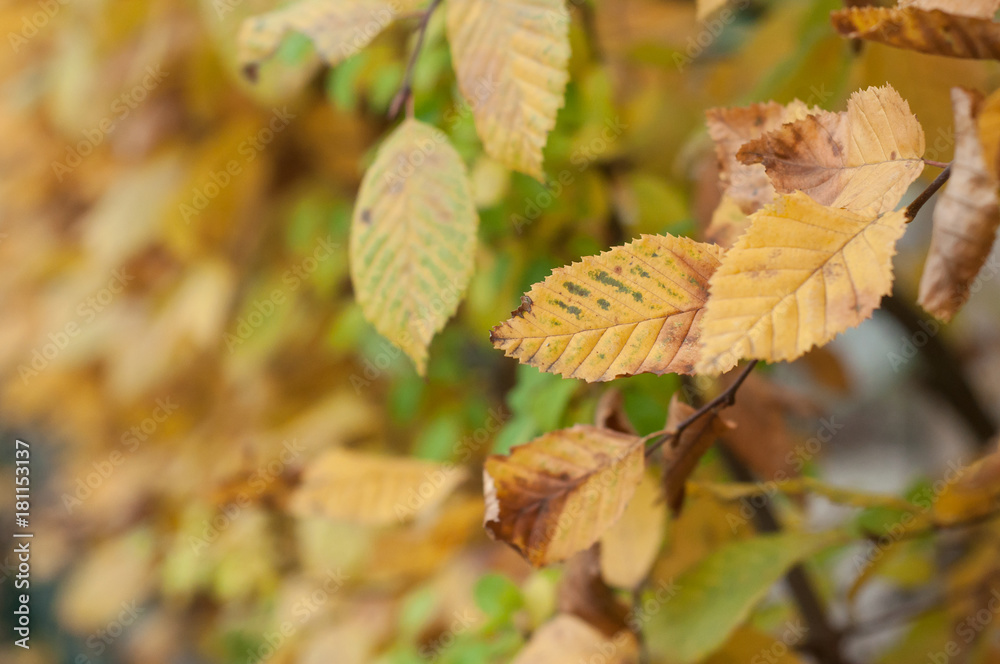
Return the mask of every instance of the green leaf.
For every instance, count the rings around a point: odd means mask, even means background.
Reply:
[[[774,584],[795,564],[825,548],[846,541],[842,533],[787,533],[779,535],[762,536],[725,545],[686,571],[676,579],[676,594],[665,602],[654,627],[648,631],[651,641],[658,642],[676,661],[685,663],[699,661],[723,645],[731,633],[746,621],[754,607]]]
[[[380,148],[375,160],[363,179],[353,217],[350,244],[351,273],[355,294],[367,319],[387,338],[407,353],[422,376],[425,372],[429,343],[457,309],[471,278],[476,246],[477,217],[464,164],[441,131],[410,118],[401,124]]]

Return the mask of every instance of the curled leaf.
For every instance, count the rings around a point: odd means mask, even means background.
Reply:
[[[781,194],[803,190],[819,203],[863,213],[871,212],[882,214],[895,208],[907,188],[923,172],[924,132],[908,105],[891,86],[855,92],[848,103],[848,111],[841,113],[818,112],[769,132],[742,147],[736,157],[744,164],[763,164],[775,189]]]
[[[533,286],[511,318],[491,331],[491,342],[508,356],[551,373],[593,382],[642,373],[690,373],[697,358],[700,319],[707,296],[707,281],[719,264],[721,248],[678,237],[646,235],[630,243],[554,271],[547,279]]]
[[[930,54],[962,58],[985,59],[1000,59],[1000,25],[988,18],[948,13],[937,9],[926,10],[911,6],[899,8],[857,7],[832,12],[831,17],[835,29],[844,37],[870,40],[891,46]]]
[[[934,207],[932,241],[920,284],[919,303],[927,312],[944,321],[949,321],[968,299],[971,287],[991,252],[1000,220],[999,182],[986,166],[977,128],[977,118],[982,101],[982,94],[955,87],[951,92],[955,116],[956,147],[951,176],[945,190]]]
[[[571,428],[548,433],[526,444],[514,447],[508,456],[492,455],[486,460],[484,471],[486,506],[485,526],[492,536],[513,546],[534,565],[540,566],[562,560],[591,546],[618,520],[642,479],[644,466],[644,450],[640,438],[594,427],[579,425]]]

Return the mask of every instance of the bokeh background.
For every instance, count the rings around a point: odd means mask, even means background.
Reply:
[[[14,436],[32,443],[32,649],[12,647],[12,559],[4,542],[0,659],[21,662],[212,662],[461,663],[510,661],[532,629],[552,615],[560,569],[535,570],[482,532],[481,459],[559,426],[590,421],[605,387],[542,374],[491,349],[487,334],[549,270],[648,232],[698,235],[718,201],[715,158],[704,128],[704,109],[774,99],[842,110],[854,89],[890,82],[908,102],[927,132],[928,157],[947,162],[953,148],[949,88],[958,83],[989,92],[1000,83],[996,64],[952,60],[843,41],[829,26],[834,0],[755,0],[727,22],[697,23],[694,3],[677,0],[600,0],[571,4],[571,83],[545,153],[547,174],[569,173],[569,185],[548,188],[485,157],[468,114],[444,121],[459,102],[441,15],[433,19],[415,77],[415,115],[445,130],[469,167],[481,221],[475,276],[459,312],[433,343],[426,380],[365,322],[350,289],[347,249],[352,204],[365,168],[388,129],[387,108],[400,83],[418,20],[401,20],[333,71],[321,65],[307,39],[290,36],[254,85],[240,76],[235,37],[243,19],[283,4],[272,0],[4,0],[0,9],[0,398],[0,524],[12,524]],[[808,472],[858,488],[902,493],[940,476],[949,463],[983,453],[1000,415],[1000,263],[993,257],[970,304],[950,327],[922,336],[913,300],[930,231],[929,208],[911,226],[896,260],[898,297],[872,321],[794,365],[768,368],[768,408],[789,419],[786,446],[801,444],[830,416],[840,423],[832,441],[809,459]],[[471,477],[431,517],[406,525],[374,528],[290,512],[287,500],[311,461],[334,447],[460,463]],[[720,505],[689,505],[697,529],[671,525],[652,579],[667,579],[734,534]],[[627,412],[643,433],[661,428],[677,376],[620,379]],[[887,572],[866,601],[884,608],[935,580],[934,550],[926,545]],[[875,628],[857,647],[891,661],[906,661],[916,637],[904,624]],[[800,519],[827,524],[854,517],[819,500],[793,508]],[[917,634],[948,638],[953,609],[943,604],[925,617]],[[841,588],[852,570],[842,557],[821,561],[827,592]],[[776,597],[760,621],[776,626],[790,610]],[[725,476],[713,453],[698,473]]]

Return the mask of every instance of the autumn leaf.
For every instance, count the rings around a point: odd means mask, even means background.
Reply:
[[[491,343],[510,357],[552,373],[593,382],[642,373],[690,373],[697,358],[700,319],[707,296],[707,281],[719,264],[721,249],[681,237],[646,235],[630,243],[554,271],[548,278],[532,287],[510,319],[491,330]]]
[[[317,515],[374,526],[405,523],[424,513],[434,511],[442,502],[467,476],[464,470],[453,466],[409,458],[397,458],[333,449],[323,454],[309,464],[304,472],[302,483],[291,497],[291,511],[301,515]]]
[[[569,15],[563,0],[519,0],[515,2],[501,2],[497,0],[449,0],[446,4],[448,36],[460,91],[472,110],[477,130],[487,153],[510,168],[543,181],[542,153],[548,134],[555,125],[557,110],[563,106],[570,47],[568,35]]]
[[[620,519],[600,538],[600,564],[601,576],[608,584],[620,588],[636,588],[646,579],[662,546],[667,522],[666,506],[662,499],[659,480],[654,474],[646,473]]]
[[[705,241],[716,244],[725,249],[732,247],[740,236],[744,233],[749,226],[749,220],[748,216],[734,199],[728,195],[723,195],[713,214],[710,222],[704,233]]]
[[[715,144],[720,170],[720,177],[725,193],[737,204],[744,213],[749,214],[772,202],[775,192],[762,166],[742,164],[736,157],[741,147],[748,142],[760,137],[765,132],[780,128],[783,124],[801,119],[818,109],[810,110],[803,102],[796,100],[786,106],[773,102],[752,105],[747,107],[709,109],[706,113],[708,131]]]
[[[940,10],[947,13],[958,15],[992,19],[1000,9],[1000,0],[899,0],[898,7],[903,8],[910,7],[925,10]]]
[[[603,553],[602,547],[598,544],[573,556],[566,562],[564,573],[559,585],[557,600],[558,613],[575,615],[600,631],[606,636],[611,637],[628,628],[626,623],[630,608],[619,599],[615,591],[606,584],[601,572]]]
[[[842,113],[818,112],[769,132],[742,147],[736,156],[742,164],[763,164],[774,188],[781,194],[802,190],[821,204],[848,209],[863,214],[871,212],[881,214],[894,209],[910,184],[920,175],[924,166],[922,159],[925,147],[924,132],[907,104],[891,86],[855,92],[848,102],[848,110]]]
[[[986,167],[995,179],[1000,180],[1000,92],[995,92],[988,96],[981,106],[977,122],[979,137],[982,147]]]
[[[301,32],[310,38],[320,56],[332,66],[361,50],[404,12],[415,10],[421,4],[421,0],[338,0],[334,3],[327,0],[300,0],[286,7],[246,20],[241,27],[239,60],[245,70],[252,73],[255,67],[275,53],[287,32]]]
[[[532,635],[529,642],[511,664],[552,664],[556,662],[567,662],[590,661],[595,657],[608,664],[637,664],[639,660],[639,646],[634,634],[624,630],[614,637],[609,638],[577,616],[565,614],[560,614],[545,624]]]
[[[677,592],[669,601],[663,604],[654,629],[649,630],[650,640],[662,645],[665,651],[671,653],[672,660],[685,664],[699,661],[719,648],[734,630],[744,623],[753,608],[790,567],[808,557],[842,540],[838,534],[787,533],[779,535],[758,536],[752,539],[726,544],[683,573],[675,580]]]
[[[425,373],[429,342],[456,310],[473,272],[478,220],[464,164],[443,133],[415,119],[405,120],[380,148],[361,185],[352,221],[350,243],[351,277],[357,299],[366,317],[382,335],[403,349],[414,362],[419,374]]]
[[[955,117],[956,148],[951,175],[946,188],[934,208],[932,241],[920,284],[919,304],[938,319],[949,321],[968,299],[972,285],[991,252],[1000,220],[999,181],[986,167],[983,148],[980,142],[977,121],[982,100],[982,94],[954,87],[951,94]]]
[[[794,360],[815,345],[823,345],[841,332],[867,319],[892,287],[892,257],[907,222],[903,211],[873,217],[823,206],[799,191],[752,215],[750,228],[724,257],[722,264],[710,280],[710,297],[702,324],[702,356],[696,370],[702,373],[720,373],[741,357],[771,361]]]
[[[571,428],[548,433],[526,444],[514,447],[508,456],[492,455],[485,462],[484,479],[487,510],[484,524],[492,536],[511,545],[536,566],[557,562],[590,547],[618,520],[642,479],[644,466],[644,449],[640,438],[590,426],[579,425]]]
[[[1000,25],[989,18],[945,12],[938,9],[922,9],[914,6],[896,8],[858,7],[835,11],[830,15],[836,30],[845,37],[870,40],[898,48],[908,49],[930,54],[962,58],[991,59],[1000,58]]]
[[[935,523],[945,525],[959,523],[997,513],[1000,508],[1000,450],[995,450],[957,473],[957,477],[951,477],[933,505],[933,515]]]

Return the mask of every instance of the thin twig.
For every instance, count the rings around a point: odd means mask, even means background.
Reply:
[[[744,369],[734,382],[730,385],[719,395],[701,407],[690,416],[681,421],[677,426],[668,431],[655,432],[646,437],[647,439],[660,438],[646,448],[645,454],[648,458],[668,441],[673,445],[688,428],[709,411],[721,410],[734,404],[737,391],[753,370],[759,361],[754,359]]]
[[[944,169],[926,189],[907,207],[905,213],[907,222],[912,221],[923,206],[947,181],[951,174],[951,164],[948,164]]]
[[[951,163],[941,162],[924,158],[923,161],[926,165],[943,169],[949,167]]]
[[[412,52],[399,90],[391,102],[388,116],[390,120],[394,119],[412,94],[412,86],[415,67],[424,43],[426,34],[430,20],[441,0],[432,0],[425,13],[417,29],[418,31],[417,41]],[[408,109],[413,107],[408,105]]]

